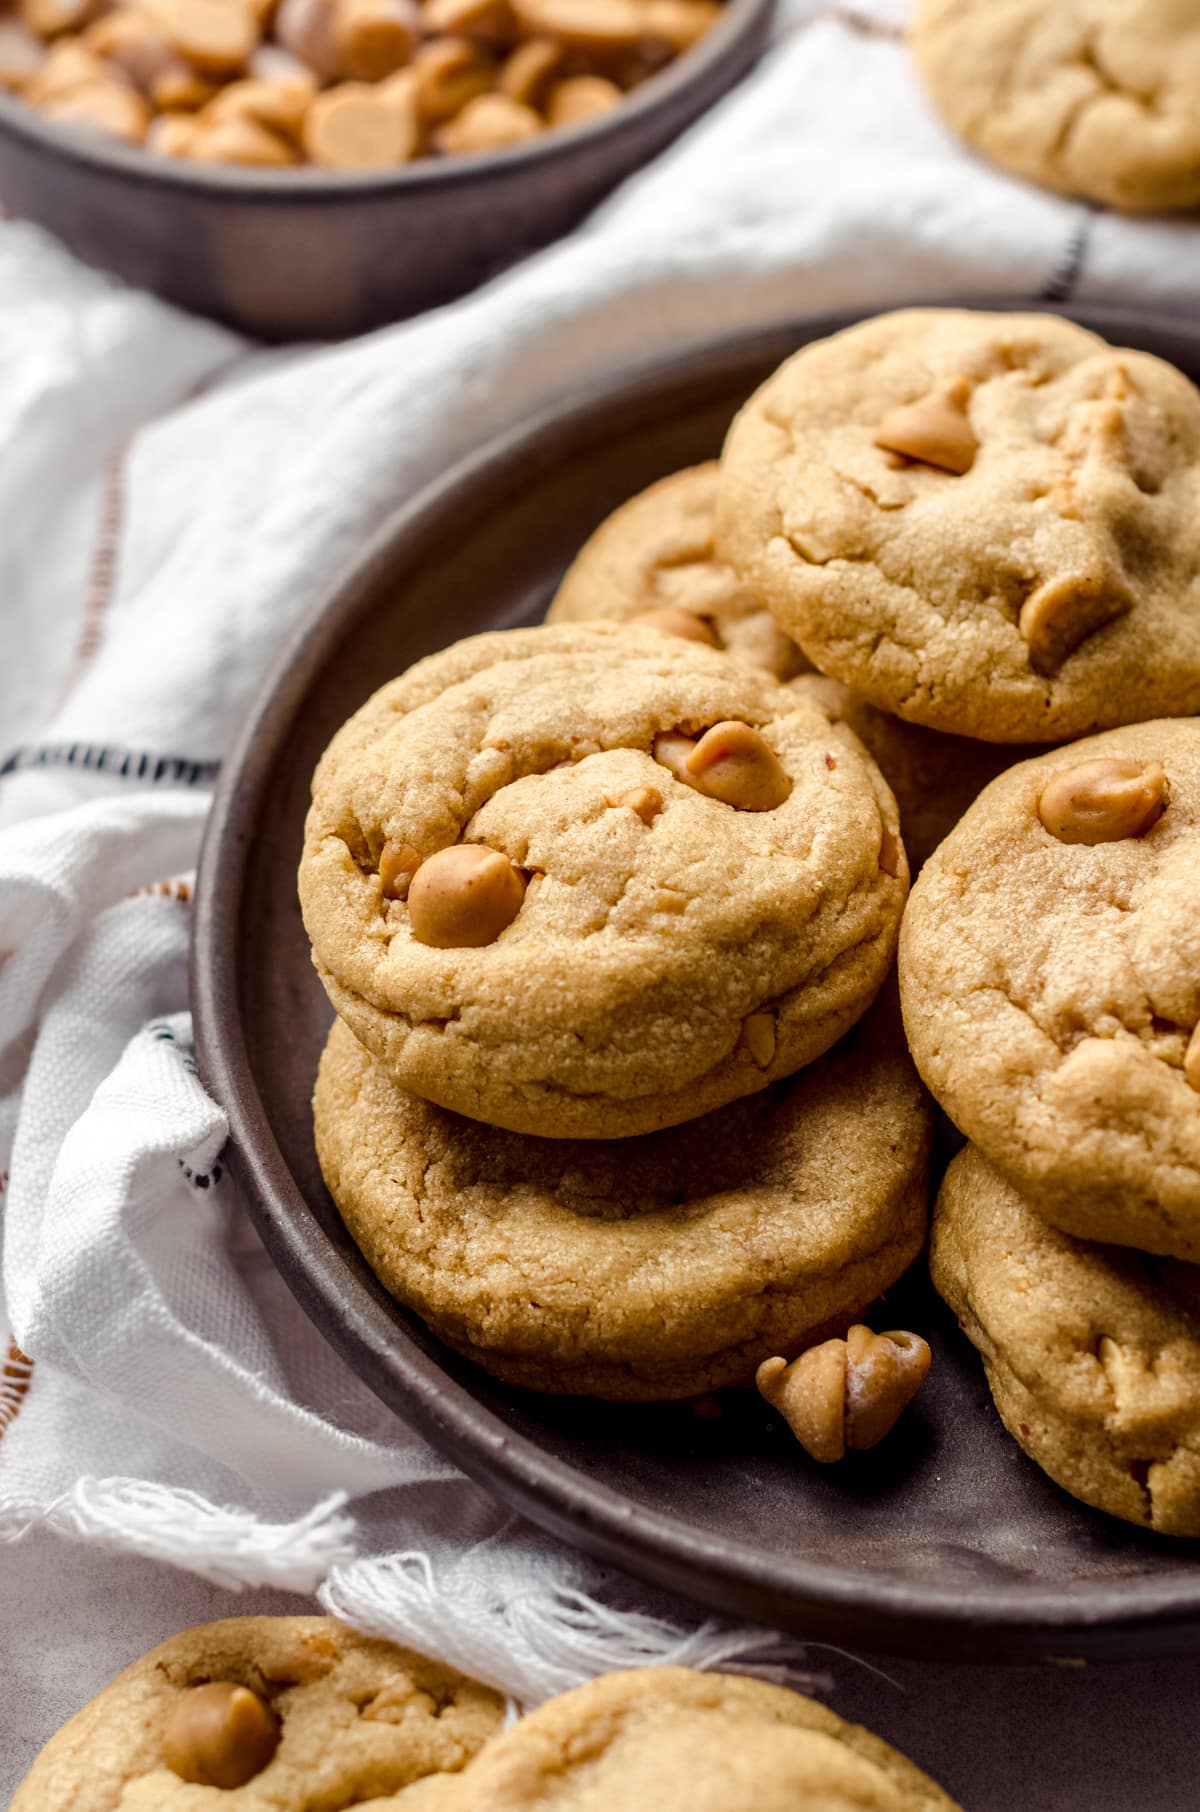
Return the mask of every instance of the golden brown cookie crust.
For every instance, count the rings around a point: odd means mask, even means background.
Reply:
[[[969,1146],[950,1164],[935,1211],[930,1261],[934,1282],[983,1358],[996,1406],[1009,1432],[1057,1483],[1088,1504],[1163,1534],[1200,1537],[1200,1273],[1196,1267],[1071,1238],[1046,1224],[975,1148]]]
[[[918,1069],[945,1110],[1038,1211],[1068,1232],[1191,1260],[1200,1259],[1200,1096],[1185,1069],[1200,1005],[1200,721],[1161,720],[1108,733],[1021,765],[993,782],[926,866],[910,902],[901,937],[900,980],[908,1038]],[[1050,779],[1101,758],[1165,770],[1167,807],[1146,834],[1088,845],[1063,841],[1046,828],[1038,812]]]
[[[316,1146],[327,1184],[352,1234],[387,1289],[422,1315],[440,1337],[508,1382],[549,1392],[659,1401],[752,1382],[758,1362],[840,1331],[901,1275],[921,1250],[925,1227],[930,1109],[907,1055],[892,992],[834,1050],[794,1078],[682,1127],[617,1143],[535,1140],[467,1121],[402,1092],[340,1022],[334,1026],[321,1063],[314,1101]]]
[[[746,1678],[662,1666],[605,1675],[545,1704],[499,1738],[446,1792],[447,1812],[614,1812],[634,1807],[666,1812],[957,1812],[952,1802],[935,1783],[881,1739],[789,1689]]]
[[[405,1088],[452,1110],[515,1130],[555,1137],[620,1137],[676,1123],[763,1087],[821,1054],[863,1013],[887,974],[908,883],[894,799],[858,740],[814,705],[708,649],[654,632],[571,624],[480,636],[431,657],[380,691],[335,738],[317,770],[300,873],[301,901],[318,971],[337,1011]],[[497,849],[530,878],[518,915],[483,949],[432,949],[413,938],[407,902],[383,899],[377,865],[388,838],[428,856],[459,840]],[[789,796],[772,810],[738,810],[683,783],[652,753],[656,737],[678,727],[693,734],[728,719],[754,727],[785,772]],[[648,788],[658,793],[662,809],[644,816],[624,801]]]
[[[626,621],[649,611],[684,609],[712,627],[719,645],[739,664],[766,670],[782,681],[809,669],[810,663],[796,644],[779,629],[770,613],[716,554],[714,540],[718,463],[714,460],[672,474],[639,493],[611,514],[586,542],[566,574],[548,612],[546,622]]]
[[[331,1618],[315,1617],[237,1617],[185,1630],[161,1643],[129,1667],[60,1730],[41,1753],[13,1799],[11,1812],[113,1812],[134,1807],[173,1812],[218,1800],[230,1812],[324,1812],[397,1792],[428,1774],[461,1769],[504,1721],[504,1701],[490,1689],[391,1643],[359,1635]],[[266,1700],[281,1723],[280,1744],[267,1766],[242,1786],[223,1790],[187,1784],[162,1760],[162,1735],[169,1715],[187,1689],[216,1679],[245,1686]]]
[[[724,554],[816,664],[881,709],[940,731],[997,742],[1056,742],[1126,722],[1200,711],[1200,393],[1174,368],[1146,354],[1115,349],[1084,329],[1054,317],[913,309],[867,321],[797,353],[757,392],[734,422],[723,457],[718,500],[718,542]],[[914,439],[884,428],[900,411],[943,409],[950,391],[962,401],[977,448],[967,471],[952,471],[904,457],[875,441]]]
[[[1137,212],[1200,206],[1200,16],[1190,0],[1055,0],[920,0],[913,22],[912,46],[919,70],[937,109],[960,135],[997,164],[1044,186]]]

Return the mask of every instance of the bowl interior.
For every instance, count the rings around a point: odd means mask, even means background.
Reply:
[[[309,1098],[330,1012],[310,964],[294,886],[311,770],[331,734],[376,686],[427,652],[475,631],[538,621],[579,543],[614,506],[657,477],[717,453],[732,413],[784,355],[843,320],[798,324],[631,378],[488,449],[405,510],[283,659],[224,774],[204,851],[192,975],[202,1073],[230,1113],[234,1159],[267,1247],[320,1327],[370,1385],[478,1479],[544,1525],[612,1561],[729,1611],[865,1647],[985,1658],[1164,1653],[1186,1648],[1200,1627],[1200,1544],[1164,1541],[1084,1509],[1052,1485],[1000,1428],[976,1356],[921,1278],[893,1291],[884,1317],[927,1333],[936,1351],[932,1379],[898,1433],[873,1454],[828,1471],[813,1465],[752,1394],[729,1397],[718,1420],[700,1420],[688,1407],[630,1408],[540,1397],[503,1386],[447,1350],[382,1290],[348,1238],[324,1188],[313,1153]],[[1162,353],[1200,373],[1200,333],[1080,313],[1112,338]]]

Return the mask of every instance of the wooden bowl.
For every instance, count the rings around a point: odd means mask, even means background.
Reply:
[[[570,229],[619,182],[662,150],[748,73],[766,44],[775,0],[727,0],[724,18],[694,47],[600,118],[495,153],[424,160],[384,174],[343,175],[309,168],[271,171],[169,160],[55,125],[27,104],[0,91],[0,196],[9,212],[46,226],[80,257],[194,312],[209,315],[249,335],[265,339],[332,338],[359,333],[452,299]]]
[[[1124,1658],[1191,1652],[1200,1633],[1200,1543],[1166,1540],[1088,1510],[1061,1491],[1017,1448],[994,1414],[979,1359],[919,1275],[888,1295],[884,1325],[915,1326],[936,1349],[932,1377],[893,1439],[835,1469],[813,1465],[753,1392],[732,1396],[719,1420],[698,1420],[685,1404],[643,1408],[547,1398],[506,1387],[446,1349],[381,1287],[349,1238],[325,1189],[313,1153],[310,1094],[331,1012],[312,968],[294,885],[312,768],[333,731],[384,680],[435,648],[474,632],[538,620],[576,548],[610,509],[655,478],[717,453],[732,412],[789,352],[847,320],[809,320],[618,381],[486,448],[402,510],[281,658],[223,771],[200,863],[192,963],[192,993],[201,1076],[230,1116],[229,1158],[269,1252],[316,1325],[376,1392],[474,1478],[548,1530],[610,1562],[733,1614],[862,1649],[907,1651],[932,1659]],[[1075,317],[1119,343],[1141,345],[1200,375],[1200,329],[1080,308]]]

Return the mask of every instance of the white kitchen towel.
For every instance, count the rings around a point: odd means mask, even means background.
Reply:
[[[38,1529],[170,1561],[216,1582],[310,1590],[361,1626],[394,1633],[479,1672],[527,1702],[614,1661],[677,1653],[712,1662],[757,1639],[707,1624],[697,1636],[684,1614],[508,1519],[379,1405],[308,1324],[265,1259],[222,1164],[223,1118],[194,1077],[185,983],[191,872],[217,767],[269,660],[392,507],[503,424],[618,366],[831,305],[984,294],[1023,299],[1121,299],[1167,311],[1195,305],[1200,245],[1194,226],[1116,218],[1025,187],[974,160],[930,117],[912,77],[897,0],[792,9],[758,73],[570,238],[451,308],[342,346],[268,353],[90,274],[29,226],[0,224],[0,1155],[4,1211],[4,1290],[12,1337],[0,1387],[0,1530],[13,1540]],[[14,1718],[45,1712],[24,1699]]]

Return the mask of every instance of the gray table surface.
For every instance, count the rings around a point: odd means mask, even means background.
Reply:
[[[968,1812],[1194,1812],[1200,1804],[1200,1661],[1040,1669],[927,1665],[875,1657],[869,1665],[813,1647],[811,1667],[831,1675],[832,1690],[822,1694],[840,1714],[869,1725],[933,1774]],[[311,1600],[276,1592],[231,1593],[154,1563],[107,1555],[41,1534],[19,1545],[0,1549],[0,1790],[4,1804],[51,1731],[128,1661],[181,1626],[222,1616],[313,1610]]]

